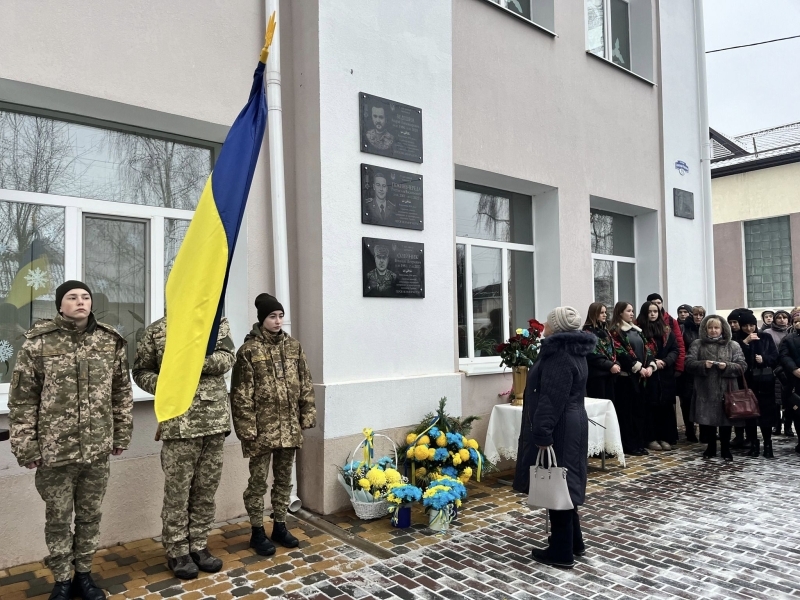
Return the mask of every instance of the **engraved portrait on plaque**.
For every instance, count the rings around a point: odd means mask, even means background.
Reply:
[[[362,152],[386,156],[417,163],[423,163],[422,126],[422,118],[421,109],[364,93],[359,93],[359,115]]]
[[[694,219],[694,196],[692,192],[687,191],[676,188],[673,188],[674,208],[674,216],[689,219]]]
[[[377,167],[372,165],[361,164],[361,220],[363,224],[368,224],[409,229],[420,230],[424,229],[423,216],[423,179],[421,175]]]
[[[362,244],[363,297],[424,298],[424,244],[418,243],[363,237]]]

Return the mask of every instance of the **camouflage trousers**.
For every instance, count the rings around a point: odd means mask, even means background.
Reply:
[[[271,458],[273,463],[273,484],[271,494],[271,502],[275,522],[285,522],[292,487],[291,476],[296,448],[279,448],[262,455],[249,458],[249,469],[250,475],[247,487],[243,495],[245,505],[252,527],[263,527],[264,497],[267,491],[267,479]]]
[[[165,478],[162,516],[162,541],[168,557],[175,558],[206,548],[208,534],[214,524],[215,510],[215,494],[218,488],[222,470],[224,433],[195,438],[164,440],[161,452],[161,463]]]
[[[75,463],[62,466],[50,467],[43,466],[38,468],[35,475],[35,486],[45,504],[45,539],[50,554],[47,563],[56,581],[64,581],[71,578],[73,558],[76,572],[91,572],[93,557],[98,545],[101,516],[101,505],[106,491],[110,470],[110,462],[107,456],[90,463]],[[74,537],[71,530],[73,510],[74,514]]]

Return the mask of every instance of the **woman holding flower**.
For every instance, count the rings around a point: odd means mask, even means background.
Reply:
[[[645,402],[644,395],[647,381],[657,369],[655,355],[656,349],[654,343],[645,339],[640,328],[634,323],[635,315],[633,307],[630,303],[622,301],[617,303],[614,308],[610,333],[616,357],[621,369],[615,388],[614,406],[617,413],[624,452],[636,456],[648,454],[644,447],[645,421]]]
[[[596,302],[591,304],[588,310],[587,317],[582,330],[591,333],[597,337],[597,342],[594,351],[587,356],[587,361],[589,369],[586,393],[587,397],[614,400],[614,385],[616,377],[621,371],[621,367],[617,362],[612,341],[607,328],[607,308],[602,302]]]
[[[530,467],[535,463],[539,448],[553,447],[559,466],[567,468],[567,483],[572,504],[576,507],[584,503],[587,476],[588,422],[584,401],[588,371],[586,358],[594,349],[597,341],[595,335],[579,331],[581,325],[580,316],[574,308],[566,306],[554,309],[548,316],[538,360],[534,364],[529,374],[526,386],[514,489],[524,493],[528,492]],[[548,548],[532,550],[532,558],[540,563],[565,568],[573,568],[575,555],[582,555],[585,550],[577,510],[549,510],[552,532]]]

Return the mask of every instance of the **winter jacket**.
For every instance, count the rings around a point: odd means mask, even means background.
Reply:
[[[52,320],[40,320],[25,335],[26,339],[18,355],[13,373],[8,400],[12,451],[21,466],[41,459],[44,466],[60,466],[75,463],[89,463],[108,455],[116,448],[126,449],[130,443],[132,431],[132,391],[128,367],[126,342],[113,327],[100,323],[90,314],[88,326],[80,333],[74,323],[59,316]]]
[[[588,420],[584,404],[584,394],[588,373],[586,358],[595,348],[597,338],[592,334],[578,331],[554,334],[543,339],[539,357],[530,370],[526,385],[514,489],[527,494],[529,485],[529,469],[535,462],[539,446],[553,445],[559,467],[567,467],[567,481],[571,499],[576,506],[584,502],[587,477],[588,431]]]
[[[262,455],[278,448],[301,448],[303,440],[302,430],[316,427],[316,414],[313,384],[305,355],[298,341],[282,331],[276,334],[264,330],[256,323],[237,353],[232,379],[231,392],[231,402],[235,432],[242,442],[244,458]]]
[[[657,350],[655,358],[664,361],[665,365],[663,368],[656,370],[647,383],[645,397],[649,403],[658,404],[675,403],[677,392],[675,373],[675,367],[679,354],[678,346],[675,335],[671,332],[662,337],[654,340]]]
[[[787,327],[781,330],[776,329],[774,324],[763,332],[771,336],[776,347],[776,348],[780,348],[781,343],[784,338],[791,332],[791,326],[787,326]]]
[[[783,368],[788,379],[793,385],[795,392],[800,394],[800,379],[793,372],[800,367],[800,335],[796,332],[792,332],[783,339],[779,348],[779,363]]]
[[[670,331],[674,334],[676,343],[678,350],[678,356],[675,363],[674,369],[674,373],[682,373],[684,368],[686,349],[684,345],[683,339],[679,322],[665,311],[664,310],[663,315],[664,324],[670,328]]]
[[[648,367],[656,371],[655,355],[652,349],[648,344],[639,327],[632,324],[622,323],[620,327],[610,330],[611,337],[617,360],[622,370],[620,375],[624,377],[630,377],[636,391],[639,392],[642,383],[641,370]],[[637,354],[630,341],[631,336],[637,336],[641,340],[642,352]]]
[[[747,369],[744,375],[747,384],[759,397],[765,393],[774,394],[775,379],[772,370],[778,363],[778,352],[771,337],[763,332],[758,334],[760,338],[747,344],[742,340],[738,342],[740,346],[747,365]],[[764,361],[760,364],[755,361],[755,355],[760,355]],[[743,381],[739,380],[740,386]]]
[[[690,413],[691,421],[700,425],[717,426],[726,426],[737,425],[740,423],[730,421],[724,412],[724,394],[729,388],[738,389],[737,378],[743,374],[747,365],[739,344],[731,340],[731,330],[726,320],[716,315],[707,315],[701,324],[699,338],[692,345],[686,359],[686,370],[694,375],[694,390]],[[707,321],[712,318],[720,320],[722,327],[722,336],[720,340],[710,340],[707,335],[706,328]],[[727,367],[722,371],[714,364],[709,370],[705,364],[707,360],[726,363]]]
[[[228,394],[224,375],[233,367],[235,359],[233,342],[230,336],[229,324],[227,318],[221,318],[215,350],[211,355],[206,356],[193,400],[188,410],[183,414],[163,422],[159,424],[160,439],[166,440],[179,439],[187,439],[230,432],[230,417],[228,409]],[[165,348],[167,323],[165,318],[161,318],[146,328],[138,344],[132,374],[134,380],[141,389],[151,394],[155,394]]]

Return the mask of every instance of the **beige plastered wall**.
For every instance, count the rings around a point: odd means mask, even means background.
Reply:
[[[584,2],[555,2],[555,29],[559,37],[554,38],[480,0],[461,0],[453,3],[453,72],[454,164],[508,178],[509,185],[540,184],[558,189],[557,246],[535,246],[536,253],[547,253],[547,263],[560,261],[560,282],[536,276],[537,287],[559,288],[549,295],[552,306],[536,306],[537,317],[541,318],[558,303],[575,306],[583,315],[593,298],[589,220],[590,194],[648,210],[662,210],[659,89],[585,53]],[[494,374],[462,377],[463,413],[487,416],[476,428],[479,432],[486,424],[493,405],[504,400],[497,396],[511,387],[511,375]]]
[[[0,30],[0,100],[21,106],[50,110],[219,143],[247,99],[264,33],[264,3],[256,1],[198,4],[187,0],[143,4],[84,0],[45,0],[33,3],[22,0],[4,2]],[[160,534],[163,481],[159,456],[161,444],[153,440],[156,424],[151,401],[140,401],[134,406],[134,437],[130,449],[112,462],[111,477],[103,508],[100,544],[105,546]],[[239,314],[236,337],[241,338],[257,316],[251,300],[260,292],[273,290],[269,159],[266,137],[254,178],[234,266],[239,281],[232,282],[225,309]],[[44,507],[34,487],[32,472],[18,466],[7,442],[0,444],[0,568],[41,559],[47,554],[43,536]],[[292,2],[281,1],[284,136],[287,198],[296,197],[293,85]],[[242,496],[249,472],[238,441],[233,433],[226,441],[222,480],[217,495],[217,521],[244,515]],[[291,272],[297,273],[296,257],[298,220],[294,202],[287,205]],[[293,314],[298,314],[301,281],[291,276]],[[7,415],[0,415],[0,428],[8,428]],[[313,364],[315,358],[313,345],[306,350]],[[301,318],[293,332],[302,337]]]

